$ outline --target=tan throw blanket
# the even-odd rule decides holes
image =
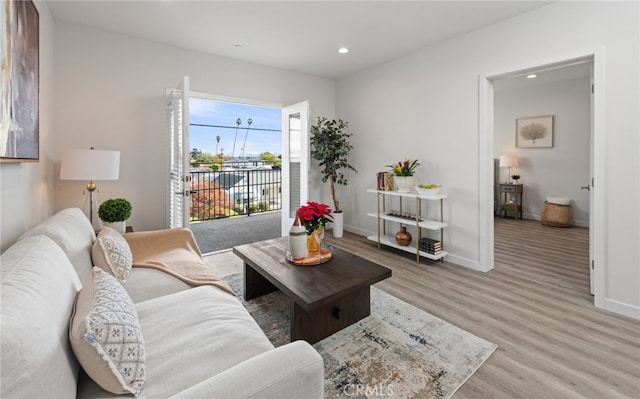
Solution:
[[[122,235],[130,246],[133,257],[133,267],[152,268],[166,273],[192,285],[213,285],[235,295],[233,291],[228,284],[217,277],[205,266],[200,250],[189,228],[179,228],[150,231],[127,233]]]

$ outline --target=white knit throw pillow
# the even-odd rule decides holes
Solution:
[[[107,391],[118,394],[139,394],[145,380],[145,358],[144,341],[135,307],[123,286],[112,276],[97,267],[93,267],[92,276],[78,294],[69,332],[71,346],[76,357],[89,377]]]
[[[109,227],[104,227],[99,233],[92,247],[91,252],[93,264],[101,268],[115,277],[124,285],[131,271],[133,258],[130,247],[121,234],[114,229]]]

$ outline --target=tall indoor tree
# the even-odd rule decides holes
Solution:
[[[311,155],[319,164],[322,176],[322,182],[329,182],[334,208],[334,222],[333,231],[334,237],[342,237],[343,232],[342,217],[342,212],[336,192],[337,185],[347,185],[348,181],[343,173],[348,170],[357,171],[353,166],[349,164],[348,155],[353,147],[348,140],[353,134],[346,132],[349,123],[341,119],[335,120],[330,120],[324,117],[318,117],[317,123],[311,126],[311,136],[310,140],[311,146]]]

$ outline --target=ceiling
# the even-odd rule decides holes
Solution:
[[[174,0],[139,1],[55,1],[46,2],[55,20],[133,36],[188,49],[327,78],[339,79],[359,71],[387,62],[425,47],[436,44],[546,5],[549,1],[295,1],[274,2],[268,1],[196,1]],[[347,54],[337,54],[337,48],[345,46],[352,50]]]
[[[496,92],[510,90],[528,88],[535,86],[539,86],[567,80],[590,77],[593,64],[593,62],[590,58],[580,59],[581,60],[567,61],[556,65],[546,66],[542,66],[523,71],[515,72],[494,81],[494,89]],[[535,74],[536,78],[526,78],[531,74]]]

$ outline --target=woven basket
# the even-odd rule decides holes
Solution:
[[[546,202],[545,200],[542,216],[541,222],[543,225],[555,227],[569,227],[572,225],[571,214],[571,205],[562,205]]]

